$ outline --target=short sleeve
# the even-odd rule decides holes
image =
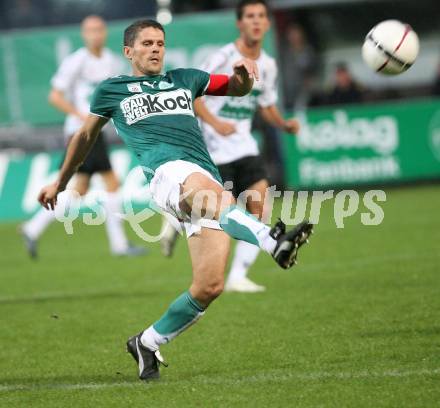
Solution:
[[[277,78],[278,70],[275,62],[271,60],[271,64],[269,65],[264,78],[262,78],[263,88],[262,92],[258,98],[258,103],[262,108],[266,107],[271,106],[276,104],[278,99]]]
[[[201,70],[195,69],[185,69],[185,81],[187,85],[192,91],[194,99],[204,95],[209,85],[210,75],[206,72]]]
[[[79,74],[82,65],[81,60],[76,54],[72,54],[63,60],[57,71],[51,80],[51,86],[56,89],[60,91],[65,92],[69,91],[75,82]]]
[[[113,107],[112,100],[109,93],[106,89],[106,85],[105,81],[99,84],[92,95],[90,107],[90,113],[109,119],[112,117],[113,111]]]

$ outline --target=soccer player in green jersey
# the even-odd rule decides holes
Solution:
[[[159,363],[165,363],[159,351],[160,345],[167,343],[198,320],[212,301],[222,293],[224,281],[224,274],[229,251],[230,237],[257,245],[272,256],[282,268],[289,268],[295,263],[298,250],[306,241],[312,230],[312,225],[305,221],[288,232],[281,220],[272,229],[236,205],[232,194],[224,190],[219,174],[206,149],[193,108],[193,101],[202,94],[217,95],[243,96],[251,90],[254,80],[258,80],[258,70],[254,61],[244,58],[234,64],[233,75],[212,75],[196,69],[177,69],[162,73],[165,44],[164,28],[154,20],[140,20],[131,25],[124,31],[124,53],[131,63],[134,75],[116,77],[103,81],[97,88],[91,102],[90,113],[81,129],[71,139],[62,168],[56,181],[41,190],[38,201],[47,209],[54,209],[58,193],[64,190],[69,179],[87,155],[103,125],[111,118],[119,134],[137,157],[150,184],[151,196],[158,206],[181,221],[186,231],[193,270],[193,279],[189,290],[177,297],[160,319],[127,342],[127,348],[138,364],[140,380],[148,380],[159,377]]]

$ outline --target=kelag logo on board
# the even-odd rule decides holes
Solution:
[[[300,184],[315,184],[352,183],[377,179],[394,179],[400,176],[400,165],[398,159],[393,155],[399,147],[399,132],[397,119],[390,115],[381,115],[374,118],[358,117],[350,119],[344,110],[335,110],[330,118],[313,123],[309,122],[306,115],[299,116],[301,123],[301,131],[297,138],[297,147],[302,156],[298,164]],[[341,154],[335,159],[324,159],[324,155],[330,152]]]
[[[379,116],[373,119],[359,117],[350,120],[346,112],[342,110],[338,110],[333,113],[333,118],[328,120],[324,120],[314,124],[308,123],[306,115],[300,116],[302,127],[297,139],[297,145],[299,150],[303,152],[312,151],[331,151],[339,149],[362,149],[369,148],[378,154],[385,155],[393,153],[397,148],[399,143],[398,128],[398,124],[394,117],[390,116]]]

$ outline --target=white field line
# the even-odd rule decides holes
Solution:
[[[185,384],[228,385],[235,385],[251,383],[266,383],[271,381],[280,382],[286,382],[298,380],[303,381],[338,380],[398,378],[434,376],[440,375],[440,368],[434,368],[432,369],[425,369],[402,371],[396,369],[392,369],[384,371],[370,371],[366,370],[355,372],[327,372],[279,373],[280,370],[248,376],[233,378],[214,378],[211,376],[196,376],[192,379],[180,380],[163,380],[150,383],[151,386],[157,387],[172,386]],[[55,390],[95,390],[117,388],[129,388],[143,386],[148,386],[143,382],[126,382],[84,383],[78,383],[74,384],[64,383],[52,383],[35,385],[29,384],[20,384],[0,385],[0,392],[34,391]]]

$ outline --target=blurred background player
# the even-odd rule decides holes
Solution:
[[[270,27],[267,3],[262,0],[241,0],[236,9],[237,26],[241,34],[235,42],[227,44],[207,60],[201,69],[212,74],[221,73],[231,75],[233,63],[245,57],[254,60],[257,64],[260,74],[260,81],[256,81],[252,90],[248,95],[240,98],[224,96],[198,98],[195,102],[195,111],[201,120],[201,127],[209,153],[220,172],[223,182],[232,182],[232,193],[237,198],[245,190],[252,190],[258,193],[262,200],[245,199],[243,203],[249,212],[264,220],[263,207],[268,184],[267,177],[257,143],[251,133],[251,121],[258,108],[263,119],[270,124],[289,133],[296,133],[300,127],[295,119],[284,120],[276,106],[277,100],[277,66],[275,60],[265,53],[262,47],[264,37]],[[265,287],[257,284],[246,277],[249,269],[259,254],[259,247],[243,241],[238,241],[230,272],[224,290],[250,293],[264,291]],[[163,253],[167,256],[171,255],[178,234],[164,218],[162,245]]]
[[[111,51],[105,47],[107,35],[106,23],[100,16],[90,15],[83,20],[81,26],[81,33],[85,46],[65,58],[51,81],[52,88],[49,95],[49,102],[59,110],[67,115],[64,127],[64,132],[66,144],[74,133],[81,127],[89,112],[90,98],[97,84],[103,80],[122,73],[124,69],[122,61]],[[134,256],[144,254],[146,249],[132,246],[127,239],[121,220],[116,214],[121,212],[121,204],[118,191],[119,187],[119,182],[111,166],[109,158],[107,145],[101,132],[86,161],[79,168],[76,175],[74,189],[82,196],[86,194],[89,188],[92,175],[96,173],[100,174],[105,185],[106,191],[104,203],[106,214],[106,230],[109,241],[111,253],[118,256]],[[35,258],[37,254],[37,240],[46,229],[55,219],[54,213],[41,208],[31,219],[22,225],[21,230],[26,246],[31,257]]]
[[[289,111],[297,111],[305,108],[308,102],[313,84],[315,79],[318,62],[315,50],[308,40],[307,36],[302,26],[296,23],[290,23],[287,28],[286,33],[286,38],[285,51],[282,56],[282,66],[283,72],[282,79],[285,108]]]

